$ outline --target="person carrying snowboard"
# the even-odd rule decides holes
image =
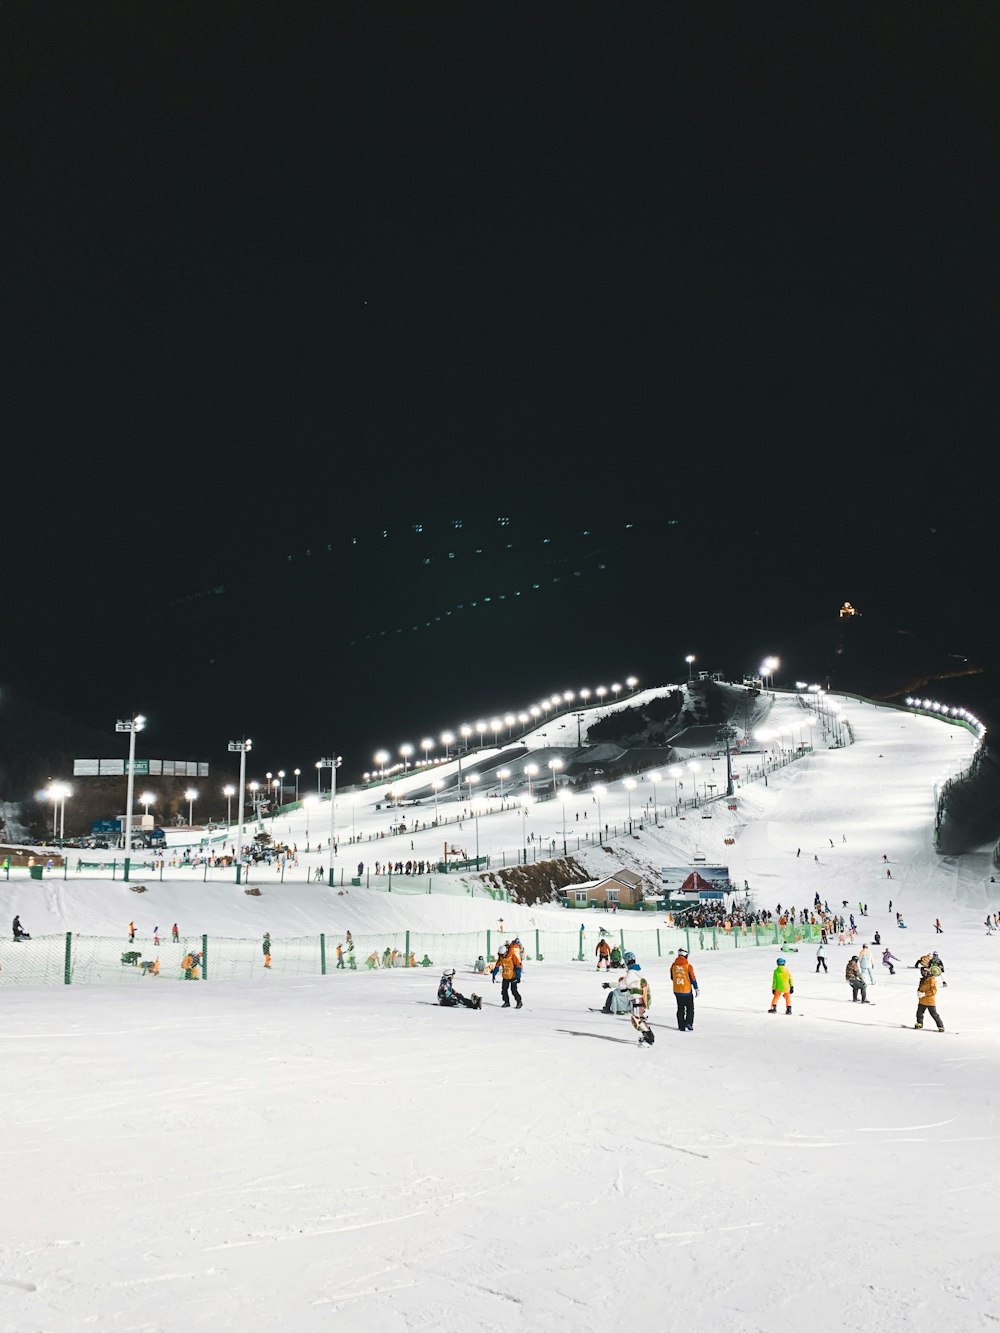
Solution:
[[[769,1009],[768,1013],[776,1013],[779,996],[784,998],[786,1007],[785,1012],[790,1015],[792,1011],[791,996],[794,990],[792,976],[787,966],[784,956],[777,958],[775,968],[772,975],[772,1004]]]
[[[446,969],[442,975],[437,990],[437,1000],[439,1005],[443,1007],[465,1007],[473,1009],[480,1009],[482,1004],[481,997],[474,995],[468,998],[454,990],[453,982],[456,969]]]
[[[631,1000],[631,1022],[639,1037],[640,1044],[645,1043],[652,1046],[654,1040],[654,1035],[648,1023],[648,1013],[651,1002],[651,992],[647,981],[642,975],[641,968],[632,952],[627,952],[624,957],[627,967],[626,978]]]

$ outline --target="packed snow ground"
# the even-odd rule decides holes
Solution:
[[[592,963],[529,963],[522,1011],[499,1009],[498,991],[455,956],[459,989],[484,994],[483,1011],[443,1011],[433,1003],[437,972],[380,971],[291,980],[259,971],[251,982],[4,988],[5,1118],[0,1309],[5,1330],[276,1328],[606,1330],[680,1323],[697,1333],[805,1328],[980,1329],[1000,1318],[993,1207],[999,1086],[997,949],[981,923],[994,891],[987,852],[945,861],[932,851],[934,784],[969,759],[973,739],[945,723],[844,700],[857,744],[807,757],[740,791],[737,812],[673,819],[613,843],[618,864],[683,864],[697,846],[750,882],[761,905],[870,902],[862,940],[876,931],[902,961],[894,978],[879,968],[871,1006],[852,1005],[842,971],[850,948],[829,947],[829,975],[816,975],[813,948],[788,956],[796,982],[793,1017],[766,1014],[773,949],[695,954],[701,988],[694,1034],[677,1033],[665,959],[639,955],[653,989],[654,1047],[640,1050],[627,1021],[593,1012],[605,996]],[[549,923],[602,926],[605,916],[439,895],[411,897],[290,884],[251,899],[230,883],[150,883],[144,903],[162,926],[241,934],[392,930],[407,922],[443,932]],[[3,908],[37,934],[66,930],[122,935],[139,899],[119,883],[51,880],[3,885]],[[948,1032],[912,1031],[917,974],[907,966],[936,943],[947,968],[938,1003]],[[503,839],[502,820],[519,846],[522,819],[514,811],[485,818]],[[580,854],[602,872],[615,867],[597,846]],[[656,914],[628,916],[629,928],[662,926]],[[602,799],[606,822],[619,814],[611,788]]]

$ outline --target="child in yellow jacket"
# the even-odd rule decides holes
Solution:
[[[770,1013],[775,1013],[779,997],[783,997],[786,1005],[786,1014],[792,1014],[791,995],[794,989],[792,976],[783,957],[778,957],[772,977],[772,1004],[768,1011]]]

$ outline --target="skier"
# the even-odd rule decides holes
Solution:
[[[480,1010],[482,1003],[481,997],[474,995],[468,998],[454,990],[453,981],[456,969],[448,969],[443,972],[437,990],[437,998],[439,1006],[448,1007],[465,1007]]]
[[[881,941],[880,934],[877,929],[873,936],[873,943],[877,946],[881,945]]]
[[[172,942],[179,942],[179,932],[177,923],[174,923],[171,928],[172,932]]]
[[[929,968],[925,967],[921,969],[918,985],[918,1002],[914,1027],[918,1029],[922,1029],[924,1013],[928,1011],[936,1024],[938,1031],[944,1032],[944,1026],[936,1007],[936,979]]]
[[[670,970],[677,1008],[677,1026],[680,1031],[692,1031],[694,1020],[694,998],[698,993],[698,984],[693,967],[690,963],[687,948],[680,948]]]
[[[595,950],[595,955],[597,959],[597,963],[596,970],[600,970],[603,962],[605,966],[606,970],[610,971],[611,961],[611,947],[606,938],[600,938]]]
[[[896,956],[892,955],[888,947],[885,948],[882,958],[882,964],[889,969],[890,975],[894,975],[895,971],[892,963],[900,961]]]
[[[939,918],[936,918],[934,924],[935,928],[935,932],[939,934],[943,933],[943,931]]]
[[[816,953],[817,962],[816,965],[816,973],[820,972],[821,968],[824,973],[828,972],[825,953],[826,955],[825,939],[820,942],[817,948]]]
[[[271,965],[271,942],[269,932],[265,932],[262,943],[262,949],[264,960],[264,967],[269,969]]]
[[[772,977],[772,1004],[768,1011],[770,1013],[775,1013],[779,997],[783,997],[786,1005],[786,1014],[792,1014],[791,996],[794,992],[793,980],[784,957],[778,957]]]
[[[134,942],[136,931],[135,923],[132,921],[130,921],[128,930],[129,934],[129,941],[130,943]]]
[[[847,964],[845,970],[845,978],[852,988],[852,1002],[858,1002],[867,1003],[866,986],[858,965],[858,955],[853,955]]]

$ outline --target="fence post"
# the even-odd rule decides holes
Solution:
[[[657,956],[662,957],[661,940],[660,931],[658,927],[656,931],[657,947]]]
[[[113,857],[112,868],[112,878],[113,882],[116,878],[117,861]]]
[[[320,951],[321,975],[326,975],[326,946],[325,933],[320,933]]]
[[[623,955],[625,951],[624,930],[622,928],[620,931],[621,947]]]
[[[488,927],[486,931],[486,957],[492,959],[491,944],[491,931]]]
[[[536,928],[535,932],[536,942],[535,957],[537,961],[540,957],[539,930]]]
[[[207,934],[203,934],[202,939],[202,981],[207,980],[208,966],[208,939]]]
[[[405,933],[405,959],[404,966],[408,968],[410,965],[410,932],[408,928]]]
[[[68,985],[71,984],[72,973],[71,958],[71,950],[72,932],[67,930],[65,940],[64,979],[64,984]]]
[[[690,954],[691,943],[690,938],[690,927],[687,925],[685,925],[685,936],[687,949],[689,954]]]
[[[717,929],[713,924],[712,931],[712,948],[714,952],[718,949],[717,936]]]

